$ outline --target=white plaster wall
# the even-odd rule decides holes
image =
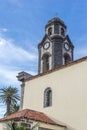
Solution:
[[[49,124],[41,123],[39,127],[45,128],[51,130],[66,130],[66,127],[56,126],[58,125],[53,125]]]
[[[32,80],[26,82],[25,85],[24,101],[23,108],[27,108],[32,109],[39,111],[42,111],[51,117],[57,120],[64,122],[72,127],[77,129],[78,130],[87,130],[87,61],[83,61],[83,62],[78,63],[68,67],[58,70],[46,75],[41,76]],[[51,87],[52,89],[52,107],[45,108],[43,107],[44,97],[44,91],[47,87]]]
[[[33,125],[34,127],[37,123],[37,128],[36,126],[35,130],[39,130],[39,127],[44,128],[50,130],[68,130],[67,127],[59,125],[54,125],[50,124],[37,121],[33,121]],[[69,128],[69,130],[70,130],[70,129]]]

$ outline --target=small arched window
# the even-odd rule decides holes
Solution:
[[[61,35],[64,36],[65,34],[64,28],[61,28]]]
[[[70,56],[67,54],[64,55],[64,60],[65,64],[66,64],[71,61]]]
[[[46,88],[44,92],[44,107],[47,107],[52,106],[52,92],[51,88]]]
[[[52,28],[51,26],[48,30],[48,35],[52,35]]]
[[[49,55],[47,54],[46,53],[43,57],[43,72],[45,72],[49,70]]]

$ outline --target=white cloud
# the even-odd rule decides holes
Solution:
[[[4,67],[0,65],[0,84],[1,82],[3,86],[11,86],[9,85],[16,86],[14,85],[19,86],[21,86],[18,84],[20,84],[17,80],[16,75],[17,77],[18,71],[14,70],[15,69],[11,70],[10,70],[8,66],[7,69],[4,65]],[[0,85],[0,87],[1,87],[1,86]]]
[[[24,49],[13,44],[13,41],[11,40],[0,38],[0,59],[4,61],[6,63],[11,63],[11,61],[18,62],[20,62],[33,61],[37,59],[36,55],[32,52],[33,53],[30,53],[25,50]]]
[[[16,75],[17,77],[18,72],[23,71],[27,71],[27,70],[33,74],[35,73],[33,69],[32,70],[28,70],[31,69],[34,64],[34,67],[38,65],[36,65],[37,61],[37,57],[36,52],[31,50],[33,52],[31,53],[30,53],[22,48],[16,45],[14,41],[11,39],[6,39],[6,38],[1,36],[0,39],[0,83],[4,85],[8,84],[13,85],[17,85],[15,86],[19,85],[17,81]]]
[[[10,86],[10,85],[14,87],[18,87],[19,91],[20,89],[20,83],[17,79],[16,76],[17,76],[19,72],[24,71],[25,71],[31,74],[35,74],[34,70],[31,68],[34,68],[36,66],[37,60],[37,55],[34,47],[29,47],[31,48],[31,53],[30,53],[22,48],[16,45],[16,43],[11,39],[5,38],[4,36],[4,32],[8,31],[7,30],[6,28],[2,28],[1,30],[0,28],[0,87]],[[4,114],[6,110],[5,111],[4,105],[3,107],[0,103],[1,108],[0,109],[0,117],[3,117],[3,113]],[[29,45],[31,46],[31,44]]]

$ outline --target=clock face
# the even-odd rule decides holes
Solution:
[[[50,43],[48,42],[46,42],[43,47],[45,48],[43,49],[48,49],[50,45]]]
[[[69,50],[69,45],[66,41],[64,45],[64,46],[66,50]]]

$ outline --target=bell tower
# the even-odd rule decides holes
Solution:
[[[55,18],[54,18],[49,21],[48,22],[45,27],[45,35],[42,40],[39,44],[38,46],[39,56],[39,64],[38,69],[39,71],[37,72],[42,73],[52,69],[68,63],[69,62],[73,61],[73,51],[74,47],[68,35],[66,35],[66,30],[67,28],[65,24],[62,20],[57,17]]]

